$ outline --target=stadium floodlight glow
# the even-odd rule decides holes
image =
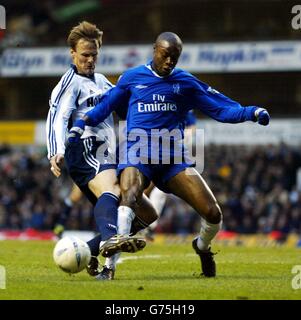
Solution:
[[[0,29],[4,29],[2,30],[6,29],[6,11],[4,6],[0,5]]]

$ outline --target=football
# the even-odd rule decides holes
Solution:
[[[57,242],[53,251],[53,258],[55,263],[59,268],[65,272],[70,273],[77,273],[83,270],[88,264],[91,258],[91,254],[90,249],[86,242],[74,236],[70,237],[65,237]]]

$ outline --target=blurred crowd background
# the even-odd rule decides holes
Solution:
[[[276,230],[285,237],[290,232],[301,233],[301,190],[297,188],[297,177],[298,169],[301,165],[301,149],[284,145],[264,147],[229,146],[225,147],[210,145],[205,148],[205,166],[203,176],[215,194],[223,210],[224,218],[224,230],[233,232],[250,234],[259,233],[268,234]],[[49,169],[49,164],[44,150],[35,148],[13,149],[4,145],[0,150],[0,173],[1,177],[0,192],[0,229],[13,229],[22,230],[28,228],[33,228],[41,230],[51,230],[54,226],[58,219],[63,207],[63,201],[70,191],[71,183],[65,171],[61,179],[54,179]],[[176,233],[184,235],[198,232],[200,225],[199,217],[195,211],[175,196],[169,195],[156,231],[166,233]],[[87,200],[83,199],[73,207],[67,222],[67,229],[86,230],[94,230],[95,226],[90,204]]]
[[[69,30],[80,21],[87,20],[96,23],[104,32],[103,45],[130,44],[152,44],[161,31],[172,31],[179,34],[185,43],[235,42],[240,41],[252,42],[278,40],[287,41],[300,39],[301,31],[293,29],[291,25],[293,1],[285,0],[248,1],[244,0],[140,0],[51,0],[39,1],[7,0],[0,3],[5,6],[7,18],[5,34],[0,41],[0,53],[8,48],[45,47],[64,47]],[[285,236],[290,232],[301,233],[301,184],[300,180],[301,154],[301,140],[299,147],[285,144],[256,146],[240,145],[205,145],[205,166],[203,176],[215,194],[223,210],[225,230],[242,233],[267,233],[278,231]],[[32,228],[43,230],[52,230],[62,209],[64,199],[70,190],[71,182],[65,172],[60,179],[55,179],[50,172],[45,147],[0,144],[0,229],[20,229]],[[301,115],[301,79],[299,70],[284,70],[275,72],[213,73],[195,74],[201,79],[243,104],[256,104],[267,108],[274,119],[290,118],[299,119]],[[0,82],[0,120],[45,120],[48,112],[48,98],[59,77],[44,76],[40,77],[1,77]],[[173,196],[169,196],[156,232],[188,234],[198,232],[200,223],[198,215],[187,205]],[[74,206],[67,222],[67,229],[94,230],[94,221],[88,201],[84,200]],[[118,75],[106,75],[115,84]],[[198,118],[204,117],[197,113]]]

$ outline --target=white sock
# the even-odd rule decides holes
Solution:
[[[166,202],[167,196],[168,195],[156,187],[152,190],[152,191],[149,197],[150,200],[156,211],[158,215],[158,219],[156,220],[151,224],[149,226],[152,230],[155,229],[158,223],[159,217],[160,217]]]
[[[197,245],[200,250],[208,250],[208,249],[210,245],[211,241],[215,236],[221,228],[222,224],[222,220],[220,223],[216,224],[212,224],[208,222],[204,219],[202,217],[200,233],[197,241]]]
[[[162,191],[156,187],[155,187],[150,194],[149,199],[157,212],[158,216],[160,216],[164,207],[166,201],[167,195],[167,194]]]
[[[131,229],[131,225],[135,215],[133,211],[130,207],[124,206],[119,206],[118,210],[117,229],[117,233],[122,235],[129,234]],[[105,266],[111,269],[115,270],[116,266],[116,264],[121,254],[122,253],[118,253],[108,258],[106,258],[105,262]]]
[[[135,218],[135,214],[133,210],[129,207],[125,206],[119,206],[118,211],[117,227],[118,231],[117,233],[120,234],[124,235],[125,234],[129,234],[131,229],[131,225],[134,218]]]
[[[115,270],[117,262],[121,254],[122,253],[116,253],[116,254],[110,257],[105,259],[105,266],[111,269]]]
[[[99,248],[101,248],[106,241],[101,241],[99,244]]]

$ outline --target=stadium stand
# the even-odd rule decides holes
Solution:
[[[297,190],[296,183],[297,172],[301,164],[301,149],[283,145],[266,147],[260,146],[251,147],[241,146],[221,146],[211,145],[206,147],[205,154],[206,167],[203,175],[216,195],[223,209],[224,215],[224,230],[247,234],[259,233],[268,234],[274,231],[280,232],[284,237],[291,232],[301,234],[301,190]],[[2,178],[0,188],[0,229],[14,229],[19,230],[30,228],[41,230],[52,230],[63,205],[63,198],[67,193],[70,187],[70,183],[64,174],[62,179],[66,189],[61,189],[61,182],[52,178],[48,163],[42,150],[30,149],[19,149],[2,146],[0,150],[0,174]],[[197,214],[188,206],[174,196],[169,196],[166,206],[157,228],[158,233],[175,233],[185,235],[192,233],[196,233],[199,227]],[[94,230],[89,203],[85,200],[75,205],[67,222],[68,229],[87,230]]]

